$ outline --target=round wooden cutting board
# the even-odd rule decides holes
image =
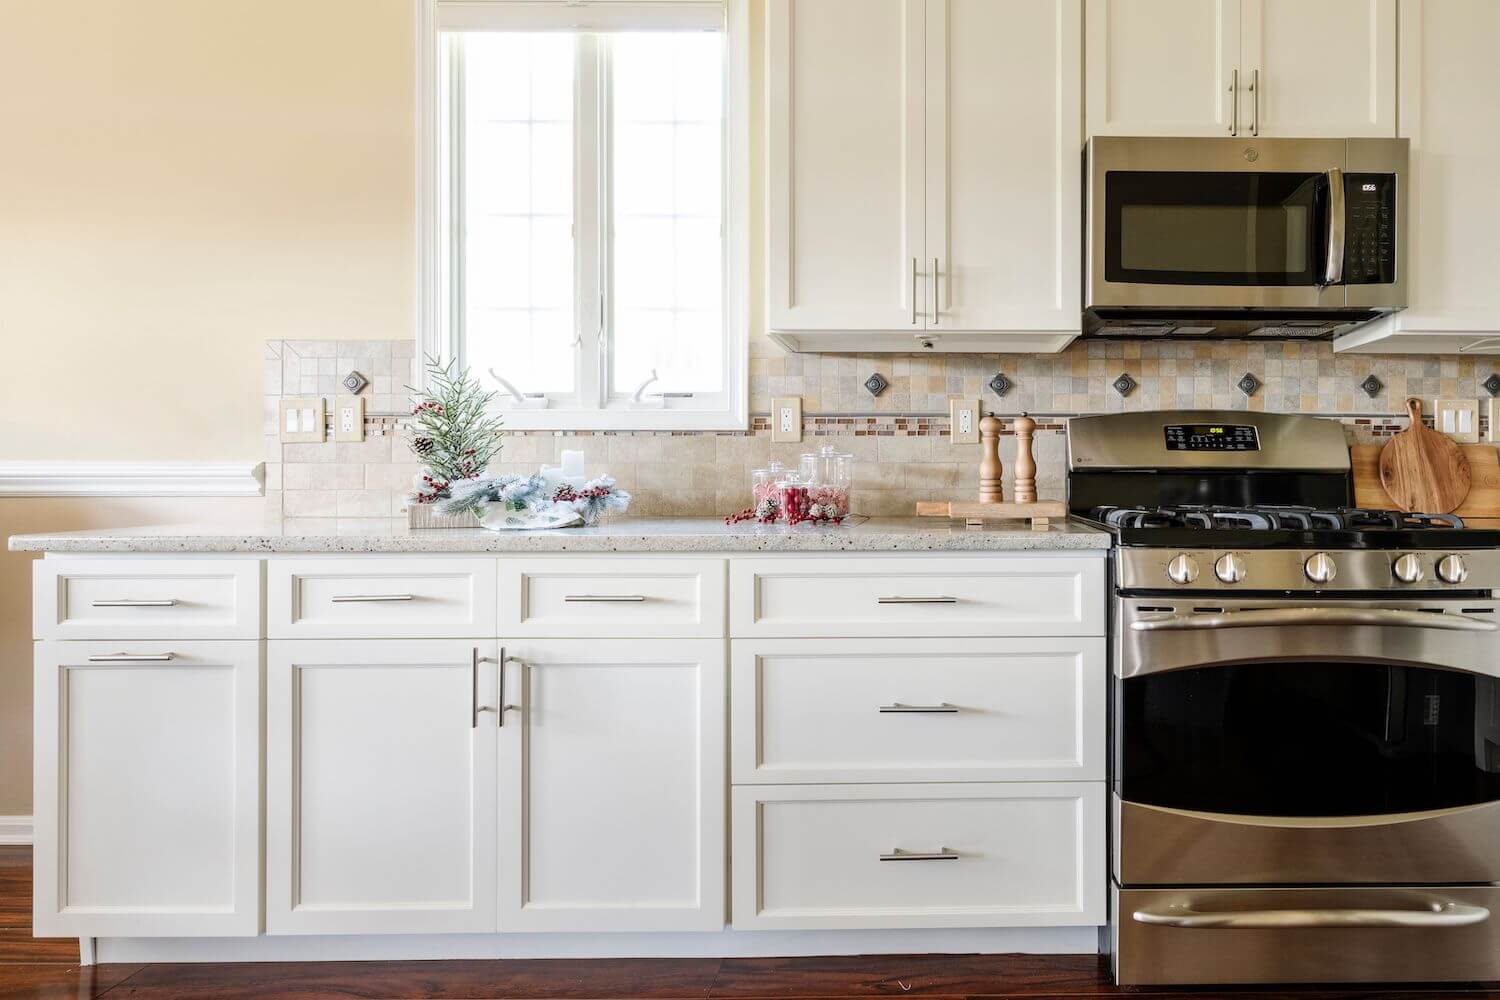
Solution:
[[[1379,469],[1382,486],[1395,504],[1405,512],[1450,513],[1462,504],[1471,487],[1471,470],[1462,449],[1448,437],[1426,427],[1422,421],[1420,399],[1412,398],[1406,401],[1411,424],[1385,445],[1380,454]]]

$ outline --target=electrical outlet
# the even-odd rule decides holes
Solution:
[[[336,399],[334,411],[334,440],[342,442],[359,442],[364,440],[364,421],[365,399],[361,396],[341,396]]]
[[[1435,401],[1433,413],[1435,429],[1460,443],[1479,443],[1478,400],[1448,399],[1439,398]]]
[[[325,404],[322,396],[301,398],[282,398],[279,408],[279,437],[283,443],[320,443],[325,441]]]
[[[977,399],[952,399],[950,403],[950,439],[952,444],[978,444],[980,439],[978,424],[981,417],[981,401]]]
[[[786,397],[774,399],[772,403],[772,441],[793,443],[802,441],[802,397]]]

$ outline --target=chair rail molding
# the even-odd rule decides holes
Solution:
[[[33,817],[29,815],[0,815],[0,845],[31,845],[33,841]]]
[[[0,497],[60,497],[79,496],[124,497],[251,497],[264,495],[264,464],[259,462],[126,462],[0,461]]]

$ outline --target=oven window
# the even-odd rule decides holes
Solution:
[[[1313,286],[1321,274],[1318,265],[1326,240],[1322,223],[1325,176],[1312,173],[1177,172],[1110,171],[1105,180],[1106,280],[1151,284]]]
[[[1126,801],[1195,811],[1266,816],[1355,816],[1434,810],[1500,800],[1500,709],[1495,678],[1417,667],[1355,663],[1284,662],[1206,667],[1137,677],[1117,682],[1116,779]]]

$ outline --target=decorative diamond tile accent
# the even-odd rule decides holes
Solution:
[[[1236,384],[1237,388],[1248,397],[1253,397],[1262,386],[1262,383],[1253,373],[1245,372]]]
[[[1360,388],[1372,399],[1376,398],[1384,388],[1384,383],[1372,373],[1364,381],[1360,383]]]
[[[996,395],[1002,397],[1008,393],[1014,386],[1014,382],[1002,372],[998,372],[988,381],[987,385]]]
[[[344,378],[341,383],[348,392],[352,394],[358,394],[365,386],[369,384],[367,379],[360,372],[351,370]]]
[[[1500,394],[1500,373],[1492,373],[1481,385],[1492,397]]]
[[[1117,393],[1123,397],[1127,397],[1137,388],[1138,384],[1128,373],[1122,373],[1113,381],[1112,386]]]
[[[881,395],[889,386],[889,381],[883,376],[877,372],[868,377],[863,384],[866,390],[870,392],[872,396],[877,397]]]

